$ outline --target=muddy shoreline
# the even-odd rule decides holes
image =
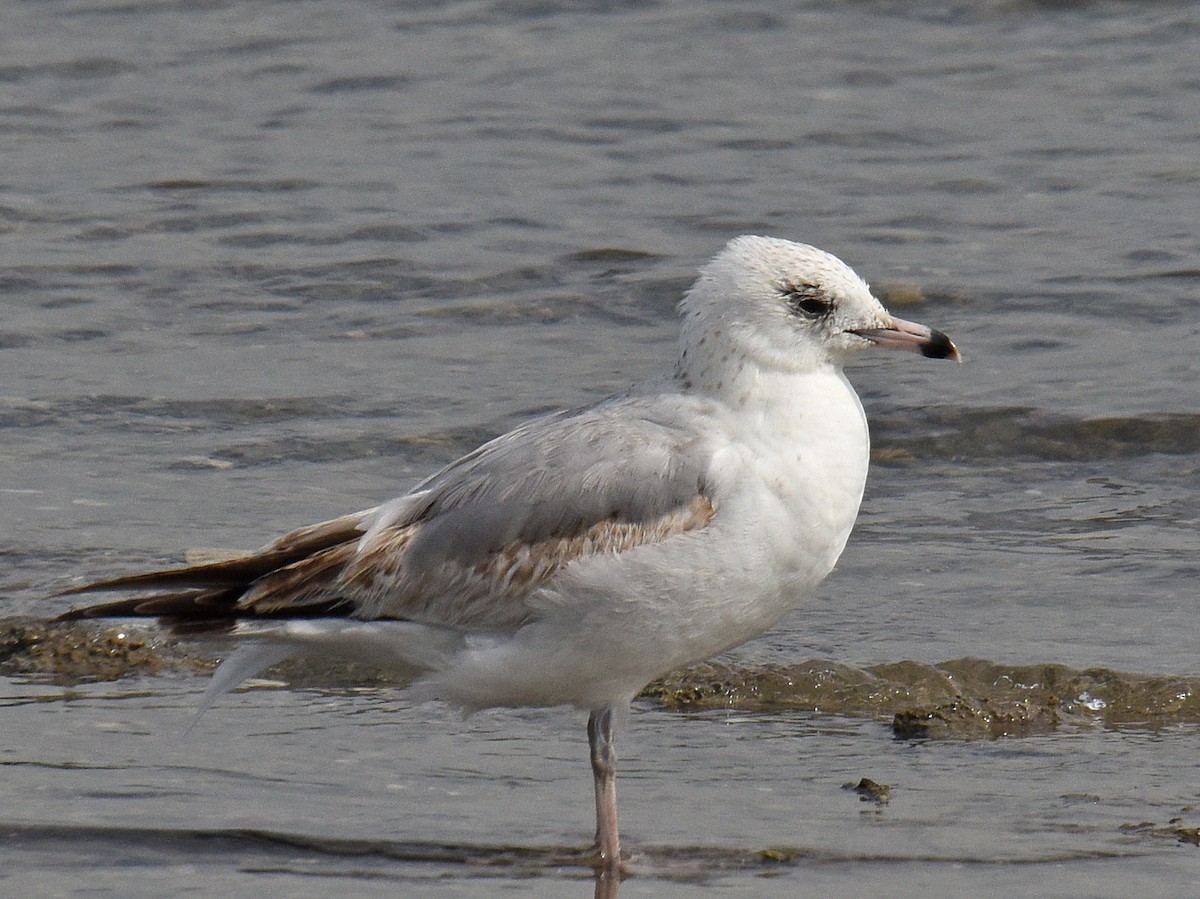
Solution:
[[[1078,727],[1151,730],[1200,723],[1200,675],[1146,675],[1101,668],[1074,669],[1060,664],[1006,665],[976,658],[964,658],[933,664],[909,660],[858,668],[826,659],[812,659],[786,666],[753,667],[717,661],[686,668],[648,686],[639,698],[663,707],[683,711],[731,710],[772,713],[786,710],[891,721],[896,739],[989,739],[1047,733]],[[0,675],[66,685],[142,676],[207,674],[212,671],[231,641],[176,638],[150,627],[50,622],[27,618],[0,619]],[[273,675],[296,686],[383,686],[396,681],[364,665],[342,666],[296,659],[271,669]]]

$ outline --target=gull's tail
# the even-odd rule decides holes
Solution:
[[[256,552],[230,559],[173,569],[152,571],[93,582],[61,591],[60,596],[99,591],[137,591],[137,596],[75,608],[59,616],[59,620],[111,617],[147,616],[160,618],[178,634],[230,630],[241,620],[292,619],[317,616],[346,616],[354,607],[337,589],[338,578],[346,562],[353,558],[372,510],[368,510],[293,531]]]
[[[243,625],[233,631],[247,637],[216,670],[188,730],[192,729],[201,716],[223,695],[267,668],[289,657],[303,653],[374,666],[402,679],[414,680],[429,672],[446,668],[467,645],[467,636],[459,630],[400,620],[302,619],[265,625]]]
[[[297,652],[297,647],[289,644],[255,640],[240,644],[218,667],[201,699],[192,721],[182,735],[186,737],[216,700],[242,683]]]

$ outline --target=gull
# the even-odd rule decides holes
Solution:
[[[255,673],[293,654],[307,651],[369,662],[407,675],[416,698],[442,700],[464,708],[571,705],[589,712],[587,730],[595,788],[597,869],[619,873],[621,862],[615,783],[614,720],[649,682],[675,669],[709,658],[763,633],[807,599],[833,568],[855,523],[868,471],[869,437],[864,408],[841,368],[858,351],[873,347],[914,351],[929,358],[960,360],[955,346],[943,332],[891,316],[849,266],[821,249],[780,239],[749,235],[734,238],[704,267],[679,305],[682,320],[675,376],[581,408],[540,417],[483,444],[388,503],[290,532],[255,552],[229,560],[96,581],[64,591],[133,590],[136,596],[67,611],[63,619],[154,615],[176,626],[224,628],[249,638],[217,670],[201,707]]]

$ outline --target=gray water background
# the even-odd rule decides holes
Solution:
[[[53,614],[67,604],[44,596],[78,579],[178,560],[185,548],[253,548],[287,528],[378,503],[472,446],[540,411],[583,403],[670,369],[676,330],[674,305],[697,267],[733,235],[755,231],[815,243],[846,259],[904,315],[947,330],[968,359],[963,367],[889,354],[854,366],[878,452],[858,526],[840,566],[815,599],[739,656],[769,663],[824,655],[851,664],[964,657],[1183,673],[1197,671],[1200,372],[1200,9],[1189,3],[166,2],[5,3],[0,15],[0,587],[5,614]],[[458,715],[390,692],[254,690],[226,698],[181,742],[204,681],[167,676],[69,688],[16,679],[0,680],[0,894],[11,895],[589,895],[592,886],[568,873],[531,879],[413,862],[216,850],[171,834],[246,827],[318,837],[553,847],[590,839],[590,789],[580,715],[562,710]],[[692,880],[642,875],[624,883],[624,896],[757,895],[1187,895],[1200,885],[1196,847],[1138,838],[1119,825],[1197,815],[1196,731],[1090,731],[987,743],[894,743],[885,723],[798,716],[683,715],[639,707],[620,738],[622,826],[632,846],[804,847],[811,859],[770,873],[702,870]],[[839,786],[864,774],[893,785],[892,804],[870,811]]]

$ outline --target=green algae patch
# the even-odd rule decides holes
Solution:
[[[1188,825],[1182,815],[1171,819],[1165,826],[1152,821],[1145,821],[1121,824],[1118,829],[1125,836],[1136,839],[1167,840],[1200,847],[1200,827]]]
[[[189,653],[175,641],[157,635],[153,630],[127,627],[97,627],[78,623],[45,622],[29,619],[1,619],[0,624],[0,674],[36,677],[57,683],[76,683],[114,680],[129,676],[180,671],[211,671],[212,664]]]
[[[788,864],[793,863],[802,857],[803,853],[799,849],[787,847],[772,847],[756,851],[754,855],[756,859],[765,862],[779,864]]]
[[[1180,724],[1200,724],[1200,675],[1138,675],[1103,668],[1073,669],[1060,664],[1006,665],[972,657],[935,664],[907,660],[860,668],[818,658],[793,665],[758,668],[711,662],[677,672],[649,686],[641,696],[664,707],[685,710],[728,709],[767,713],[789,710],[890,720],[897,739],[982,739],[1050,733],[1069,726],[1154,729]]]
[[[728,709],[760,713],[799,712],[889,721],[898,739],[987,739],[1048,733],[1079,726],[1156,730],[1172,726],[1200,724],[1200,675],[1136,675],[1102,667],[1078,669],[1058,664],[1012,665],[965,657],[936,664],[907,660],[859,668],[828,659],[812,659],[785,666],[757,666],[717,660],[680,670],[648,686],[639,698],[664,708],[685,711]],[[0,675],[32,677],[59,683],[109,681],[131,676],[208,673],[219,650],[206,641],[171,636],[152,627],[99,626],[94,622],[54,622],[15,618],[0,620]],[[405,680],[365,664],[348,665],[325,659],[297,658],[273,669],[289,684],[336,689],[364,686],[401,686]]]
[[[873,802],[878,806],[886,805],[891,800],[891,789],[890,785],[877,782],[864,776],[857,783],[849,782],[843,785],[843,789],[857,794],[862,802]]]

